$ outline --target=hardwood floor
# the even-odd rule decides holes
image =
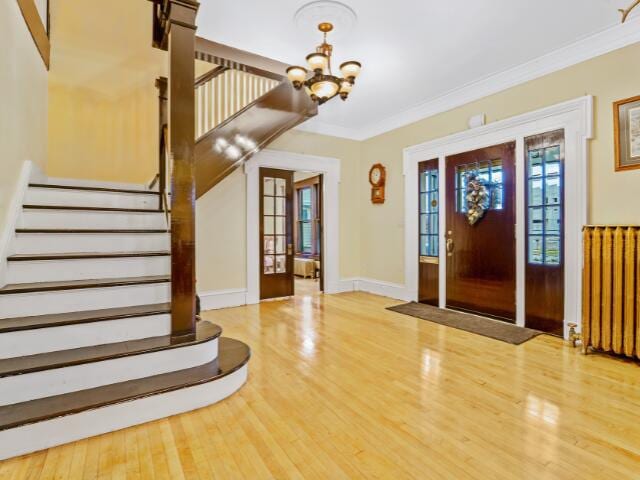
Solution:
[[[224,334],[248,342],[253,352],[248,383],[231,398],[210,407],[0,463],[0,479],[152,478],[341,479],[580,479],[636,479],[640,477],[640,365],[600,355],[584,356],[555,337],[541,336],[518,347],[384,310],[397,301],[362,293],[336,295],[298,296],[289,300],[204,313],[204,317],[224,327]]]
[[[321,294],[319,287],[319,281],[310,278],[306,278],[294,277],[294,292],[296,296],[312,296]]]

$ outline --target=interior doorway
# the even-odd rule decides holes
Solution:
[[[516,265],[515,208],[515,142],[506,143],[446,157],[446,230],[445,234],[446,260],[446,307],[494,317],[512,323],[516,322]],[[477,218],[474,212],[482,212]]]
[[[323,246],[323,175],[315,172],[296,172],[289,170],[269,168],[260,168],[259,218],[260,244],[260,300],[288,297],[299,294],[304,296],[317,294],[324,290]]]
[[[323,245],[323,174],[315,172],[294,172],[294,199],[293,203],[294,231],[294,273],[295,277],[294,288],[295,295],[305,296],[318,294],[324,290]]]

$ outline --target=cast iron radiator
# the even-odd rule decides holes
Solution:
[[[597,350],[633,357],[640,359],[640,226],[586,226],[583,230],[583,284],[582,329],[583,349],[585,354],[590,347]]]

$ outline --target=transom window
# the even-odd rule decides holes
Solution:
[[[439,189],[438,180],[438,169],[429,169],[422,172],[420,178],[420,256],[438,256],[438,233],[439,227],[438,222],[439,202],[438,193]]]
[[[528,151],[528,177],[527,181],[528,189],[527,195],[528,203],[528,262],[532,264],[551,265],[559,265],[561,261],[562,195],[561,159],[561,149],[559,145],[544,148],[532,149]]]
[[[456,167],[455,185],[456,195],[456,212],[463,213],[467,212],[466,192],[468,179],[470,175],[475,174],[483,181],[489,193],[489,210],[502,210],[504,198],[503,179],[503,166],[501,158],[496,160],[483,161],[460,165]]]
[[[286,273],[287,265],[286,258],[286,194],[287,190],[286,179],[278,178],[265,177],[263,185],[263,203],[264,209],[263,216],[264,274]]]

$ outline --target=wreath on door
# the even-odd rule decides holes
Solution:
[[[470,172],[467,176],[467,183],[465,195],[467,206],[466,216],[470,225],[474,225],[482,218],[489,207],[490,197],[490,193],[485,182],[477,172]]]

